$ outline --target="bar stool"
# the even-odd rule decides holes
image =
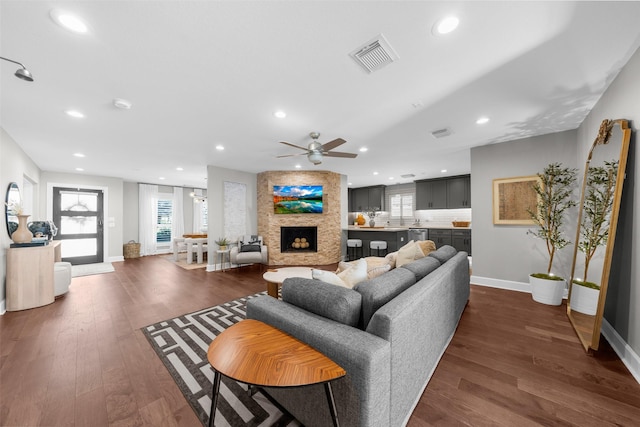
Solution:
[[[347,254],[348,260],[356,259],[359,251],[361,258],[363,255],[362,240],[360,239],[348,239],[347,242]]]
[[[373,254],[373,250],[376,250],[376,256],[380,256],[380,250],[384,250],[384,255],[388,254],[387,253],[387,242],[385,241],[371,241],[370,244],[370,254]]]

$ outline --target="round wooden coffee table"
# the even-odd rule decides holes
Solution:
[[[263,278],[267,283],[267,294],[275,298],[278,298],[278,291],[279,287],[286,278],[298,277],[312,279],[312,268],[308,267],[283,267],[285,268],[270,269],[263,274]]]

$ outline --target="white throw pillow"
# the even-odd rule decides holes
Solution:
[[[312,278],[331,284],[346,287],[352,287],[346,285],[344,281],[336,274],[329,271],[316,269],[312,269]]]
[[[423,258],[425,256],[420,247],[417,243],[412,240],[404,246],[399,249],[396,261],[396,267],[400,267],[405,264],[407,264],[417,259]]]
[[[344,282],[345,286],[349,288],[353,288],[356,284],[367,279],[367,263],[365,259],[361,258],[354,263],[350,267],[338,274],[338,277]]]

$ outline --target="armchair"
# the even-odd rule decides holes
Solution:
[[[268,265],[268,251],[267,246],[263,244],[262,236],[252,235],[247,236],[244,236],[238,241],[238,245],[231,248],[230,253],[230,262],[237,265],[259,263],[262,265]]]

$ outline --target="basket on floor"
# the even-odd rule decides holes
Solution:
[[[132,258],[136,258],[140,257],[140,243],[136,243],[136,242],[132,240],[127,243],[123,245],[123,251],[125,260],[126,259]]]

